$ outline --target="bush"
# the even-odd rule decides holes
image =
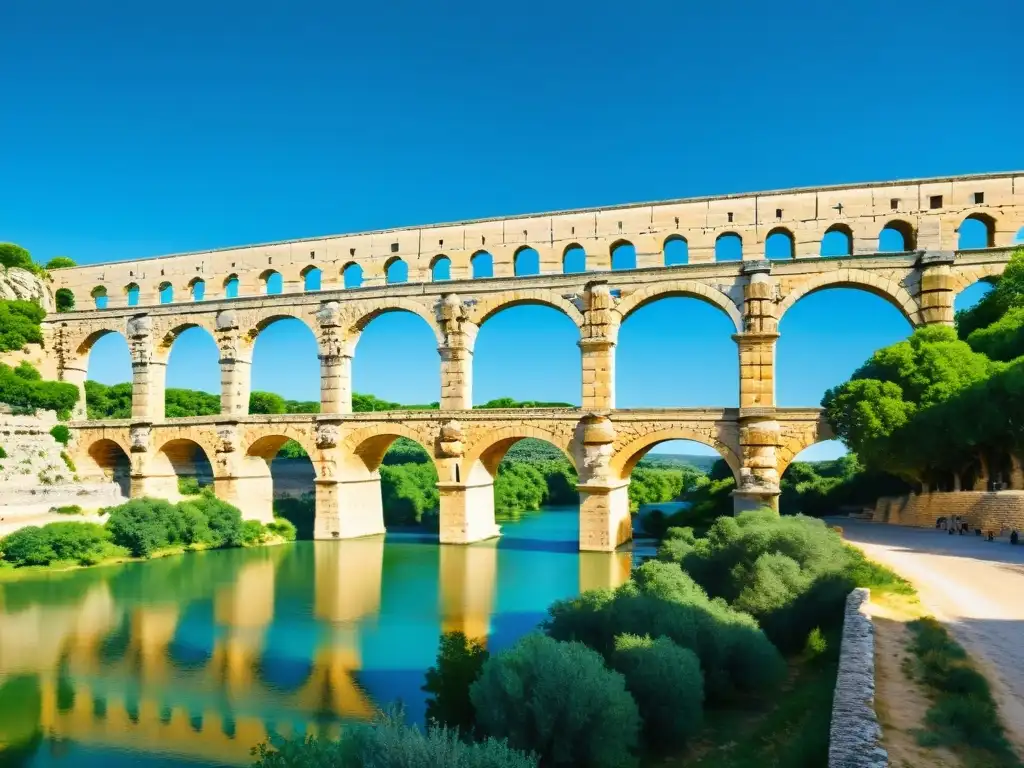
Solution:
[[[62,460],[68,469],[72,473],[76,472],[76,467],[73,461],[69,455],[65,451],[61,451],[60,456]]]
[[[720,704],[747,693],[768,691],[780,683],[785,673],[785,665],[779,653],[749,615],[733,610],[722,600],[710,600],[701,588],[676,565],[650,559],[634,571],[633,579],[612,592],[605,590],[585,593],[579,597],[554,603],[543,627],[552,638],[563,640],[580,640],[611,660],[616,636],[623,633],[655,637],[664,636],[680,646],[692,650],[700,661],[705,678],[705,693],[709,703]]]
[[[275,517],[273,522],[267,524],[266,529],[271,533],[286,541],[295,541],[297,538],[297,530],[294,524],[286,518],[280,517]]]
[[[16,531],[0,541],[0,547],[3,551],[3,559],[16,566],[37,565],[45,566],[55,561],[67,560],[92,562],[100,556],[110,539],[108,532],[100,525],[93,523],[59,522],[40,527],[30,526]]]
[[[8,456],[5,450],[1,445],[0,447],[0,459],[8,458]]]
[[[74,260],[66,256],[58,256],[50,259],[45,265],[45,269],[50,270],[75,267],[76,263]]]
[[[384,714],[373,723],[355,725],[346,729],[340,742],[309,737],[304,740],[283,740],[272,748],[265,744],[259,745],[255,751],[257,768],[413,768],[535,768],[538,764],[535,758],[509,748],[505,743],[491,739],[475,744],[468,744],[459,740],[457,732],[443,728],[432,728],[425,735],[418,727],[404,725],[400,714]]]
[[[70,430],[66,425],[58,424],[51,429],[49,433],[56,441],[65,446],[66,446],[70,440]]]
[[[579,643],[561,643],[539,634],[530,634],[510,648],[486,661],[478,679],[471,687],[470,696],[480,731],[485,735],[506,739],[513,748],[535,751],[545,766],[583,765],[612,768],[636,765],[632,753],[636,746],[640,722],[636,704],[626,689],[623,675],[606,668],[599,654]]]
[[[31,258],[30,252],[22,247],[12,243],[0,243],[0,265],[6,268],[19,268],[37,272],[38,268]]]
[[[460,632],[446,632],[441,636],[436,665],[427,670],[425,683],[422,690],[429,694],[426,703],[426,717],[428,724],[451,728],[468,737],[474,735],[475,725],[474,713],[469,694],[470,686],[479,678],[481,670],[489,655],[483,645]]]
[[[59,313],[73,311],[75,307],[75,298],[73,292],[66,288],[59,288],[54,294],[56,310]]]
[[[204,544],[217,548],[243,546],[242,520],[240,510],[232,505],[208,494],[203,494],[198,497],[181,502],[179,506],[185,513],[197,516],[205,521],[205,529],[203,535],[186,542],[190,544]]]
[[[819,628],[815,627],[809,634],[806,641],[804,650],[805,656],[809,659],[815,659],[824,655],[828,648],[828,645],[825,637]]]
[[[195,496],[201,494],[201,489],[197,477],[178,477],[177,484],[178,493],[184,496]]]
[[[252,546],[263,543],[266,539],[266,528],[257,520],[246,520],[242,522],[241,531],[242,541],[245,546]]]
[[[63,506],[51,508],[51,512],[59,514],[76,515],[81,515],[83,511],[82,507],[78,505],[66,505]]]
[[[703,679],[698,658],[691,650],[682,648],[663,636],[653,641],[649,636],[621,635],[616,638],[613,659],[613,667],[624,675],[627,688],[637,703],[643,722],[645,740],[649,746],[663,750],[679,749],[699,731],[701,725],[703,700]]]
[[[32,301],[22,300],[0,300],[0,351],[22,350],[29,342],[42,344],[42,335],[40,323],[45,316],[45,311],[39,305]]]
[[[68,414],[78,401],[78,389],[75,385],[67,383],[41,380],[38,371],[28,364],[23,362],[16,369],[0,363],[0,401],[16,407],[31,410],[40,409],[53,410],[61,414]]]
[[[180,541],[184,524],[178,508],[168,502],[157,499],[134,499],[120,506],[107,509],[108,517],[106,526],[114,543],[128,549],[135,557],[150,557],[154,551]]]

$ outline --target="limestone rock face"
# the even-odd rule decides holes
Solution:
[[[6,269],[0,266],[0,299],[7,300],[19,299],[37,301],[49,313],[55,311],[55,306],[53,294],[49,284],[27,270],[16,268]]]

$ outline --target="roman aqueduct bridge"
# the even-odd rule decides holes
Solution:
[[[85,421],[84,394],[74,422],[74,456],[82,473],[109,474],[120,456],[130,457],[132,494],[176,497],[176,472],[198,446],[212,462],[216,495],[242,506],[248,516],[270,519],[272,492],[269,463],[286,440],[294,439],[308,451],[316,471],[316,536],[345,539],[384,531],[378,469],[388,446],[401,435],[419,442],[433,456],[439,479],[442,543],[467,543],[494,536],[493,479],[505,451],[520,438],[539,437],[561,448],[579,471],[582,550],[612,550],[630,537],[627,489],[632,466],[659,442],[688,438],[716,447],[737,476],[736,509],[777,502],[780,475],[799,451],[831,435],[818,410],[775,407],[775,349],[780,321],[788,309],[811,292],[838,286],[860,288],[891,302],[913,326],[953,323],[953,299],[965,286],[1000,274],[1024,231],[1024,173],[843,186],[641,204],[338,236],[79,267],[54,272],[55,287],[97,307],[51,316],[43,330],[61,379],[84,387],[90,349],[106,333],[123,333],[131,348],[133,375],[132,419]],[[694,297],[720,309],[734,325],[740,368],[739,409],[615,409],[615,344],[622,320],[649,302],[671,296]],[[477,330],[493,313],[520,304],[543,304],[563,312],[579,328],[582,372],[581,409],[472,410],[472,356]],[[427,321],[437,338],[441,375],[440,410],[351,413],[351,361],[360,333],[374,317],[393,311],[412,312]],[[297,318],[317,334],[321,365],[321,413],[272,416],[248,415],[252,345],[263,330],[281,318]],[[205,328],[220,346],[222,412],[218,416],[172,419],[164,416],[164,374],[172,343],[191,326]],[[960,247],[966,221],[982,235],[975,248]],[[666,253],[686,251],[686,263],[666,265]],[[881,253],[880,238],[898,239],[895,252]],[[819,256],[824,241],[838,245],[838,255]],[[721,261],[726,243],[740,259]]]

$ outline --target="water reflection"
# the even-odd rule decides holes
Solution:
[[[0,762],[38,766],[135,763],[248,765],[251,747],[273,735],[323,734],[337,739],[346,720],[370,718],[376,707],[401,699],[411,719],[423,718],[423,674],[433,662],[440,631],[460,630],[498,651],[537,624],[550,602],[590,588],[616,586],[629,576],[631,553],[578,553],[559,545],[576,541],[577,514],[572,510],[547,512],[505,526],[503,539],[465,547],[441,546],[421,537],[401,535],[263,549],[197,553],[185,557],[58,575],[42,580],[0,586]]]

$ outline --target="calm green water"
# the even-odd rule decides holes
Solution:
[[[411,720],[423,720],[423,673],[434,661],[440,632],[456,628],[484,639],[491,650],[500,650],[537,625],[551,601],[594,587],[616,585],[627,577],[634,553],[577,553],[578,510],[551,509],[504,526],[501,540],[464,547],[441,547],[432,539],[405,533],[344,542],[307,542],[272,548],[199,553],[152,562],[86,570],[31,582],[0,585],[0,749],[0,763],[26,766],[235,765],[251,763],[249,748],[275,734],[320,733],[337,736],[344,721],[369,717],[375,707],[401,699]]]

